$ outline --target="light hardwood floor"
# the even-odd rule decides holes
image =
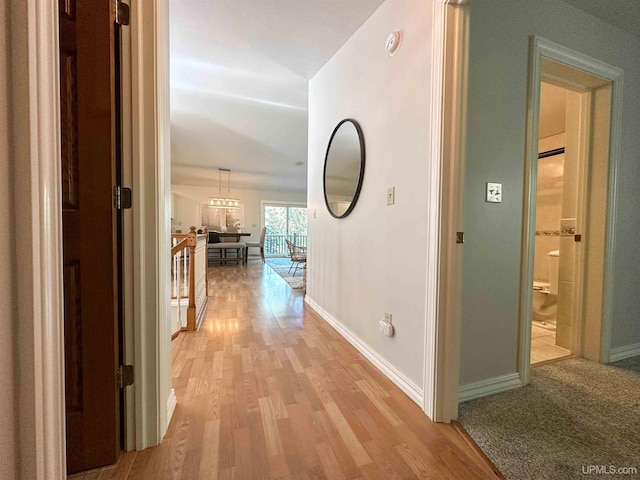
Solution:
[[[344,339],[305,305],[301,291],[293,290],[265,264],[250,262],[248,266],[213,267],[210,271],[210,299],[200,332],[183,332],[173,343],[173,384],[179,402],[168,432],[160,447],[124,454],[118,465],[74,478],[111,479],[368,479],[485,479],[501,477],[458,426],[432,423],[412,401],[365,359]]]

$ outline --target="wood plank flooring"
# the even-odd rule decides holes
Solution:
[[[291,289],[269,266],[250,261],[248,266],[213,267],[210,271],[210,297],[201,329],[197,332],[183,332],[173,343],[172,362],[173,382],[178,402],[168,433],[160,446],[124,455],[117,466],[73,478],[112,479],[312,479],[345,480],[368,479],[481,479],[500,478],[491,465],[453,425],[433,424],[410,399],[365,359],[333,329],[304,305],[302,292]]]

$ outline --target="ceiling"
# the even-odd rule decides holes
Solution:
[[[232,169],[232,187],[272,190],[306,191],[308,81],[369,17],[384,0],[171,0],[171,101],[172,183],[218,187],[218,168]],[[568,3],[630,33],[640,36],[640,0],[563,0]]]
[[[640,37],[640,0],[564,0],[565,2],[590,14],[601,19],[610,24],[620,29],[636,36]]]
[[[171,0],[171,105],[172,183],[218,186],[218,168],[232,169],[232,188],[305,191],[307,170],[307,125],[308,81],[369,17],[384,0]]]

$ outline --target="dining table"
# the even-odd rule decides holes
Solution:
[[[247,237],[251,235],[251,233],[247,232],[225,232],[213,231],[221,238],[234,238],[236,242],[240,242],[241,237]]]

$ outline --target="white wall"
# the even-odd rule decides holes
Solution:
[[[16,333],[14,327],[16,319],[14,307],[14,285],[15,275],[12,262],[13,258],[12,252],[15,245],[12,241],[13,222],[10,161],[11,152],[9,142],[9,124],[10,74],[8,52],[9,44],[8,2],[3,2],[0,6],[0,29],[3,33],[0,37],[0,216],[4,225],[0,232],[0,270],[0,283],[3,291],[0,297],[0,361],[2,367],[0,371],[0,403],[1,407],[0,412],[0,453],[0,478],[18,478],[17,461],[17,433],[16,424],[18,420],[14,387],[14,373],[17,369],[14,345]]]
[[[258,242],[261,228],[261,201],[293,202],[307,204],[306,192],[284,192],[280,191],[232,189],[231,193],[233,198],[238,198],[244,206],[245,212],[245,223],[241,231],[251,233],[251,237],[245,237],[249,241]],[[208,187],[188,185],[172,185],[172,192],[175,196],[174,221],[177,228],[186,233],[190,226],[199,226],[201,221],[200,216],[200,204],[207,203],[210,196],[217,195],[217,189],[213,187]]]
[[[640,217],[636,212],[640,197],[637,191],[637,180],[640,176],[640,136],[636,133],[640,120],[640,40],[557,0],[534,2],[526,0],[475,1],[472,6],[470,46],[468,128],[465,198],[465,237],[460,381],[462,385],[517,371],[518,314],[524,173],[525,133],[529,40],[533,34],[561,44],[624,70],[623,126],[618,189],[618,217],[615,221],[616,240],[612,348],[640,342],[640,323],[637,319],[640,308],[640,251],[637,247],[637,239],[640,234]],[[487,181],[503,183],[503,204],[484,203],[484,186]]]
[[[431,1],[387,0],[329,61],[309,83],[309,155],[308,200],[309,215],[308,298],[340,322],[372,350],[376,352],[421,390],[423,385],[424,353],[427,232],[427,201],[429,190],[429,167],[430,57],[432,5]],[[361,124],[366,150],[366,168],[360,197],[352,213],[344,219],[334,219],[326,209],[322,189],[323,165],[327,143],[336,124],[344,118],[353,118]],[[388,33],[398,29],[403,31],[403,43],[395,57],[388,57],[384,48]],[[385,311],[392,313],[396,334],[393,338],[384,337],[377,331],[377,321],[384,318]],[[395,185],[396,203],[392,206],[386,206],[386,189]]]

